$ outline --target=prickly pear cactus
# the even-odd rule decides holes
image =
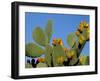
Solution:
[[[26,56],[32,57],[33,58],[38,57],[37,60],[37,62],[34,61],[34,63],[37,68],[40,67],[53,67],[64,66],[68,66],[85,65],[89,65],[89,56],[81,55],[81,51],[82,51],[87,41],[88,43],[89,39],[89,36],[90,32],[89,28],[89,24],[85,22],[80,22],[79,27],[78,27],[76,32],[74,33],[70,33],[67,37],[67,42],[69,46],[68,48],[63,45],[63,43],[62,39],[58,38],[54,38],[52,41],[52,45],[51,46],[50,41],[52,36],[53,28],[52,21],[50,20],[49,19],[44,30],[39,27],[36,27],[33,32],[32,36],[33,36],[34,41],[33,43],[29,43],[25,45],[25,52]],[[44,55],[44,57],[41,57],[41,55]],[[31,65],[30,63],[29,65]]]

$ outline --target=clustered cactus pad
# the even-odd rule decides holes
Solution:
[[[25,51],[26,56],[31,57],[33,58],[32,61],[33,59],[33,61],[29,63],[32,64],[33,67],[52,67],[65,66],[69,66],[84,65],[88,65],[89,63],[89,56],[81,55],[81,51],[83,50],[84,46],[85,45],[88,40],[89,42],[89,24],[86,22],[80,22],[79,27],[78,27],[76,32],[75,33],[71,33],[68,35],[66,40],[69,46],[69,48],[68,48],[63,45],[63,41],[59,38],[56,38],[52,40],[52,44],[51,46],[50,41],[52,36],[53,30],[52,24],[54,23],[50,20],[48,20],[47,24],[44,30],[40,27],[36,27],[33,31],[32,37],[33,35],[33,41],[34,39],[35,43],[30,43],[26,44]],[[34,59],[35,58],[37,57],[36,63],[34,60]],[[44,57],[41,57],[39,56],[44,55]]]
[[[33,43],[28,43],[30,44],[26,44],[26,56],[37,57],[44,53],[44,50],[39,46]]]

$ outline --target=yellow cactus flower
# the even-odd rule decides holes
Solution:
[[[87,22],[83,22],[84,28],[88,28],[89,26],[89,24]]]
[[[86,22],[81,22],[78,29],[80,33],[81,32],[82,32],[84,28],[89,28],[89,24]]]
[[[83,31],[84,25],[80,25],[79,28],[82,32]]]
[[[79,27],[78,30],[81,34],[83,32],[83,28]]]
[[[85,39],[86,38],[82,35],[80,35],[80,39],[84,41]]]
[[[84,26],[83,22],[81,22],[78,29],[80,29],[78,30],[82,32],[84,28]]]
[[[81,65],[83,63],[85,59],[84,56],[80,56],[79,61]]]
[[[70,60],[74,55],[76,53],[73,53],[75,52],[70,50],[67,54],[67,56]]]
[[[78,26],[83,27],[84,26],[83,22],[80,22],[80,25]]]
[[[53,44],[54,46],[58,45],[61,45],[62,47],[63,43],[62,41],[59,37],[58,39],[53,39],[52,45]]]
[[[85,24],[84,28],[89,28],[89,24]]]
[[[62,46],[63,44],[62,40],[61,39],[57,39],[57,44]]]
[[[80,32],[78,31],[77,30],[75,34],[78,36],[80,35]]]
[[[64,62],[64,58],[65,57],[61,56],[57,59],[57,63],[63,63]]]
[[[81,39],[78,40],[80,44],[83,44],[83,40]]]
[[[38,61],[41,62],[45,62],[45,58],[38,58]]]
[[[81,23],[80,21],[79,27],[75,34],[79,37],[79,40],[78,40],[81,45],[84,41],[85,40],[89,40],[89,35],[90,31],[89,28],[89,24],[86,22],[82,21]],[[87,37],[84,37],[82,34],[82,33],[84,30],[85,28],[86,30]]]

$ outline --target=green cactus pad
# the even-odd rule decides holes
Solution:
[[[53,60],[54,66],[60,66],[58,65],[62,66],[61,65],[63,66],[63,59],[64,61],[67,60],[64,50],[64,49],[61,45],[57,45],[53,47]]]
[[[52,34],[52,21],[50,20],[49,19],[45,29],[45,32],[48,38],[48,42],[49,44]]]
[[[45,46],[47,44],[47,40],[46,36],[44,32],[40,27],[36,27],[34,31],[33,32],[33,37],[34,41],[40,45]]]
[[[67,38],[67,42],[70,47],[74,47],[72,46],[76,43],[76,39],[77,39],[74,33],[72,33],[68,35]]]
[[[51,55],[53,51],[51,46],[50,45],[46,45],[45,52],[45,58],[47,64],[49,64],[47,65],[51,67],[51,63],[52,59]]]
[[[46,63],[38,63],[37,66],[37,68],[46,67],[48,67]]]
[[[33,43],[30,43],[28,44],[25,45],[25,50],[26,54],[25,52],[26,56],[37,57],[42,55],[43,53],[44,55],[44,50],[40,47],[37,45]]]

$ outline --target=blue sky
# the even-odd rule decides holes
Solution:
[[[80,15],[64,14],[54,14],[44,13],[40,13],[26,12],[25,15],[25,43],[34,42],[33,38],[32,37],[32,33],[34,29],[38,26],[39,26],[43,29],[44,29],[48,20],[52,20],[53,22],[53,34],[51,40],[50,44],[51,43],[53,38],[61,38],[63,40],[64,46],[68,47],[66,40],[68,34],[73,33],[76,31],[78,26],[81,21],[85,21],[89,23],[89,16],[87,15]],[[82,54],[89,54],[89,42],[87,42],[82,52]]]

